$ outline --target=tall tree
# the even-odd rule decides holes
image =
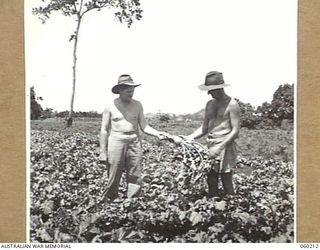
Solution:
[[[284,85],[280,85],[273,95],[273,99],[271,103],[270,104],[266,102],[261,105],[263,106],[259,106],[257,110],[261,115],[262,118],[272,120],[274,125],[276,126],[280,126],[283,120],[286,120],[293,121],[294,117],[294,85],[292,84],[282,84]]]
[[[38,102],[37,100],[42,100],[42,97],[37,97],[33,86],[31,87],[30,88],[30,115],[31,120],[35,120],[39,119],[43,111],[42,107],[41,106]]]
[[[95,10],[100,11],[101,9],[106,7],[115,9],[115,12],[114,12],[116,19],[122,23],[127,23],[128,28],[130,28],[134,20],[140,20],[142,17],[142,10],[140,7],[140,0],[40,0],[45,4],[33,9],[33,14],[37,16],[45,23],[50,17],[53,12],[61,12],[65,16],[75,17],[76,21],[76,26],[75,31],[70,37],[69,41],[74,41],[73,56],[73,72],[72,93],[71,97],[70,108],[67,120],[67,125],[68,127],[72,126],[73,118],[73,110],[75,93],[76,81],[77,50],[77,46],[79,38],[79,33],[81,24],[84,17],[88,12]]]
[[[240,107],[241,115],[240,117],[241,127],[245,127],[249,129],[253,129],[257,127],[256,126],[259,120],[259,117],[254,107],[249,103],[245,103],[238,99],[236,99]]]

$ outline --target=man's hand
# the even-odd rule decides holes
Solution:
[[[192,137],[185,136],[181,135],[175,136],[177,135],[170,135],[170,137],[168,137],[168,140],[174,143],[179,145],[183,143],[184,142],[190,142],[194,140]]]
[[[171,137],[171,135],[169,133],[160,131],[157,135],[157,137],[161,140],[163,140]]]
[[[99,161],[101,163],[106,163],[107,161],[107,156],[106,152],[102,152],[101,154],[100,152]]]
[[[189,135],[190,136],[179,135],[179,137],[180,137],[185,141],[194,141],[194,138],[193,137]]]
[[[217,147],[212,147],[209,149],[209,153],[211,158],[216,158],[220,157],[220,155],[223,149],[223,147],[219,146],[215,146]]]
[[[181,136],[177,136],[173,135],[172,138],[173,142],[176,144],[181,144],[184,140]]]
[[[160,132],[159,134],[161,135],[157,137],[161,140],[169,140],[169,141],[177,144],[181,144],[181,143],[183,140],[181,136],[178,136],[172,135],[166,132]]]

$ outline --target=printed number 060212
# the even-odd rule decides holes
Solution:
[[[318,249],[319,247],[319,245],[317,244],[306,243],[304,244],[300,244],[300,248],[305,249]]]

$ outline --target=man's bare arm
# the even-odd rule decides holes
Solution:
[[[147,124],[147,122],[145,118],[142,105],[139,103],[140,104],[139,119],[139,124],[142,131],[147,134],[150,135],[157,137],[160,139],[162,139],[161,136],[166,133],[158,131]]]
[[[194,139],[198,139],[202,137],[208,133],[209,122],[208,115],[208,109],[209,101],[206,106],[205,113],[205,115],[203,123],[200,127],[191,134],[187,136],[187,139],[194,140]]]
[[[110,129],[110,112],[108,108],[109,107],[106,107],[102,115],[102,120],[100,132],[100,160],[105,161],[107,157],[107,145],[108,133]]]

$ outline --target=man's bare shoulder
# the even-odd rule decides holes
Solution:
[[[130,100],[132,101],[132,104],[137,105],[142,105],[141,102],[135,99]]]
[[[112,108],[112,107],[114,104],[114,100],[109,100],[111,101],[107,102],[103,111],[103,113],[107,113],[111,112]]]
[[[142,108],[142,105],[140,101],[133,99],[132,100],[132,104],[133,106],[138,108]]]
[[[237,99],[231,98],[230,103],[231,106],[234,106],[239,107],[239,103],[235,100]]]
[[[207,110],[211,108],[214,103],[214,100],[212,99],[208,101],[206,105],[206,108],[205,109]]]
[[[240,107],[237,101],[233,98],[231,98],[229,105],[229,109],[235,111],[240,111]]]

